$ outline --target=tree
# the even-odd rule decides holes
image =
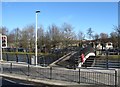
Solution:
[[[89,39],[93,38],[93,33],[92,28],[88,28],[87,33]]]
[[[94,35],[94,39],[97,41],[99,39],[99,35],[97,33]]]
[[[85,36],[83,32],[81,30],[80,32],[79,30],[78,35],[79,40],[84,40]]]
[[[0,27],[0,33],[3,35],[8,35],[8,28],[4,26],[5,27]]]
[[[19,44],[20,41],[19,41],[21,36],[21,30],[17,27],[18,28],[13,29],[8,36],[8,41],[10,46],[18,48],[20,46],[20,42]]]
[[[44,49],[46,45],[45,41],[46,37],[45,39],[45,34],[43,26],[40,26],[40,28],[38,28],[38,47],[41,51],[43,47]]]
[[[33,36],[35,36],[34,29],[35,31],[35,26],[33,25],[29,25],[25,27],[24,27],[21,32],[21,34],[20,43],[21,47],[28,49],[28,47],[30,51],[31,50],[34,48],[35,37]]]
[[[117,32],[111,32],[110,35],[111,40],[115,48],[116,46],[117,48],[117,43],[115,42],[119,42],[117,40]]]
[[[107,42],[108,38],[108,34],[104,33],[100,33],[100,38],[102,46],[102,50],[104,46],[105,48],[105,43]]]
[[[48,52],[51,50],[51,44],[52,46],[51,41],[51,40],[49,31],[48,30],[45,34],[45,42],[46,48]]]
[[[82,40],[84,40],[85,36],[83,32],[81,31],[78,32],[79,45],[80,46],[82,46]]]
[[[100,37],[103,42],[108,42],[106,41],[108,37],[108,34],[104,33],[100,33]]]
[[[73,31],[74,27],[73,29],[72,25],[65,23],[62,25],[63,32],[62,30],[63,34],[64,38],[63,36],[63,42],[66,42],[63,44],[67,47],[71,44],[73,44],[73,40],[75,39],[75,33]]]
[[[120,48],[120,24],[117,28],[117,26],[114,26],[115,31],[117,32],[117,36],[118,40],[117,43],[118,41],[118,48]]]

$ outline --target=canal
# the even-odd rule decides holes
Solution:
[[[3,53],[3,60],[8,61],[14,61],[20,63],[21,62],[31,64],[33,64],[34,66],[35,62],[35,58],[34,54],[19,54],[7,53]],[[56,55],[58,56],[54,55],[38,55],[38,65],[45,66],[47,66],[59,58],[61,55]]]
[[[116,54],[116,58],[111,58],[114,56],[109,55],[111,56],[106,57],[108,56],[102,56],[96,57],[94,63],[92,67],[96,67],[109,68],[120,68],[120,55],[117,56]],[[35,60],[33,59],[35,59],[33,54],[14,54],[8,53],[10,54],[6,53],[3,53],[3,59],[7,61],[14,61],[19,62],[17,63],[24,62],[29,64],[33,64],[34,65],[35,64]],[[49,64],[53,63],[55,61],[60,58],[63,54],[61,55],[38,55],[38,65],[45,66],[49,66]]]

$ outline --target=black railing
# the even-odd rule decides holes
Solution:
[[[111,69],[104,70],[106,69],[93,69],[87,68],[89,69],[81,68],[77,68],[76,70],[70,69],[61,68],[51,67],[36,67],[28,64],[28,65],[19,64],[11,63],[3,63],[2,66],[3,70],[2,72],[3,74],[7,74],[11,76],[13,75],[14,76],[20,76],[20,75],[24,76],[28,76],[30,78],[39,79],[43,79],[58,80],[70,82],[74,82],[80,84],[82,83],[87,84],[92,84],[103,85],[107,85],[117,87],[118,83],[118,72],[115,70],[113,69],[109,70]]]

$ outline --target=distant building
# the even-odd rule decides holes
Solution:
[[[102,50],[102,45],[100,43],[97,45],[97,49]]]
[[[106,49],[113,49],[113,43],[109,42],[107,42],[106,45]]]

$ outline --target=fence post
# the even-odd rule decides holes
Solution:
[[[15,54],[16,56],[16,62],[18,62],[18,58],[17,54]]]
[[[6,52],[6,59],[8,62],[8,54]]]
[[[108,50],[106,50],[106,68],[108,69],[109,68],[108,63],[108,53],[109,55]]]
[[[0,72],[2,75],[3,71],[4,66],[1,64],[0,63],[1,72]]]
[[[50,67],[50,79],[52,79],[52,67]]]
[[[10,73],[12,73],[12,63],[10,63]]]
[[[29,77],[30,68],[29,63],[28,66],[28,75]]]
[[[80,83],[80,67],[79,69],[79,85]]]
[[[117,70],[115,70],[115,87],[117,87]]]
[[[30,62],[27,52],[26,54],[27,59],[26,57],[26,59],[28,64],[30,64]]]

